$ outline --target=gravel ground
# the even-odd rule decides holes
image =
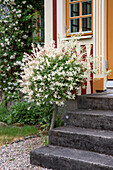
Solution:
[[[20,142],[11,144],[7,144],[7,146],[4,145],[0,147],[0,170],[48,170],[45,168],[43,168],[35,166],[30,165],[30,151],[37,148],[42,146],[42,142],[40,137],[38,137],[36,138],[28,139]]]

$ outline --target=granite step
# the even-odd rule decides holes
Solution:
[[[111,156],[106,155],[92,152],[68,148],[57,146],[48,145],[30,152],[30,162],[33,166],[34,165],[45,167],[50,169],[51,168],[54,170],[113,170],[113,157]]]
[[[113,94],[111,93],[103,93],[99,94],[94,94],[84,95],[78,96],[77,100],[78,108],[79,109],[90,109],[105,110],[113,110]]]
[[[77,109],[79,110],[71,111],[67,112],[65,119],[65,125],[68,126],[72,126],[84,128],[100,129],[103,130],[113,130],[113,111],[111,110],[93,110],[89,109],[91,110],[86,109],[88,110],[82,109],[83,110]]]
[[[73,148],[90,151],[107,154],[109,155],[113,155],[113,131],[98,130],[82,128],[74,127],[68,127],[63,126],[65,127],[61,127],[51,130],[49,136],[49,144],[54,145],[66,147]]]

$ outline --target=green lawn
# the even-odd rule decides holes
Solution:
[[[35,126],[31,126],[25,125],[27,126],[19,127],[10,126],[6,127],[0,127],[0,146],[4,144],[9,143],[15,140],[26,137],[27,136],[36,135],[38,132],[37,128]]]

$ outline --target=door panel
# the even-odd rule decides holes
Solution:
[[[108,68],[109,70],[112,69],[112,71],[110,75],[109,74],[108,79],[113,79],[113,0],[108,0],[108,29],[107,27],[108,33]]]

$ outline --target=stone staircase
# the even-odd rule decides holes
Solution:
[[[30,152],[30,160],[31,164],[44,167],[49,168],[56,170],[113,170],[113,93],[103,93],[99,94],[94,94],[90,95],[78,96],[77,103],[78,108],[73,110],[73,104],[71,104],[71,108],[66,113],[64,126],[52,130],[49,135],[49,145],[35,150]]]

